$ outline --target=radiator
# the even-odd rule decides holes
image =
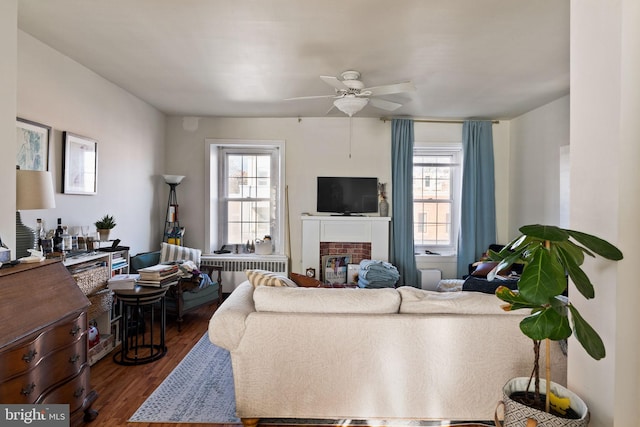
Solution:
[[[436,290],[438,284],[442,277],[442,272],[437,269],[419,269],[420,276],[421,288],[427,290]]]
[[[288,277],[288,260],[286,256],[281,255],[203,255],[201,259],[201,265],[205,265],[218,266],[222,267],[222,285],[223,293],[230,293],[241,283],[247,279],[245,271],[249,269],[260,269],[280,273]]]

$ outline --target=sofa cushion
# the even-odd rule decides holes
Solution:
[[[397,313],[400,306],[400,296],[396,289],[387,288],[381,289],[333,288],[313,288],[305,287],[289,288],[257,287],[254,292],[254,303],[257,311],[307,313],[320,313],[335,314],[339,313],[362,314],[382,314]]]
[[[268,287],[297,287],[297,285],[290,279],[280,274],[265,270],[257,269],[251,270],[246,270],[246,274],[250,283],[255,287],[267,286]]]
[[[190,260],[194,262],[198,267],[200,266],[201,256],[202,251],[199,249],[184,247],[171,244],[164,242],[161,245],[160,259],[160,263],[163,263],[177,261]]]
[[[501,308],[502,302],[494,295],[475,292],[439,292],[423,290],[408,286],[404,286],[397,289],[402,299],[399,312],[406,314],[484,314],[525,315],[526,311],[512,311],[506,312]]]

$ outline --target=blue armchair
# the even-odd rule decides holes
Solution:
[[[181,329],[181,325],[183,321],[183,315],[188,312],[203,306],[214,303],[221,304],[222,300],[222,281],[221,274],[222,268],[215,266],[203,266],[197,265],[200,271],[207,274],[214,282],[210,285],[200,289],[200,282],[198,277],[180,279],[177,284],[171,287],[167,292],[165,299],[165,304],[167,313],[176,315],[178,324],[179,332]],[[139,269],[158,264],[161,262],[161,251],[155,251],[134,255],[130,260],[130,269],[131,273],[136,273]]]

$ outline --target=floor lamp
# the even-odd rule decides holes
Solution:
[[[182,241],[182,229],[179,222],[178,215],[178,204],[177,199],[176,188],[186,176],[174,175],[163,175],[164,180],[170,187],[169,197],[168,200],[163,237],[163,242],[167,242],[171,244],[181,245]]]
[[[30,255],[27,249],[34,249],[37,245],[36,231],[24,225],[21,220],[20,211],[25,210],[46,209],[55,208],[55,200],[52,179],[50,172],[44,171],[23,170],[17,169],[16,174],[16,258],[17,259]]]

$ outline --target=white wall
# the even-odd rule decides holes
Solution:
[[[637,325],[640,325],[640,312],[637,308],[637,304],[640,299],[640,288],[637,284],[637,270],[634,264],[634,255],[640,252],[640,225],[638,221],[638,212],[640,212],[640,169],[637,164],[640,157],[640,93],[640,29],[637,24],[640,20],[640,2],[632,0],[622,1],[621,18],[621,53],[620,132],[619,179],[620,191],[618,216],[620,227],[618,231],[619,244],[626,255],[626,261],[617,266],[618,277],[615,307],[609,314],[615,316],[616,330],[615,378],[614,425],[621,427],[636,424],[640,418],[640,341]]]
[[[204,150],[205,138],[269,140],[284,140],[286,147],[286,166],[285,177],[288,188],[291,237],[292,269],[301,272],[301,213],[316,211],[316,176],[321,175],[377,176],[381,182],[391,182],[390,161],[390,124],[376,119],[352,118],[351,158],[349,155],[349,118],[305,118],[299,121],[295,118],[201,118],[195,130],[184,129],[182,117],[169,117],[167,121],[167,172],[186,176],[178,191],[181,225],[186,226],[185,245],[204,248],[205,240],[204,232],[206,195],[205,191]]]
[[[0,64],[0,146],[0,176],[2,184],[0,191],[3,207],[0,211],[0,237],[7,246],[12,249],[12,257],[15,257],[15,228],[16,218],[15,214],[16,186],[15,164],[16,154],[16,124],[15,120],[16,114],[16,91],[17,33],[17,0],[12,0],[0,1],[0,55],[1,59]]]
[[[569,95],[557,100],[529,112],[512,120],[510,131],[510,156],[509,161],[511,172],[509,179],[511,186],[509,190],[509,240],[519,236],[518,228],[524,225],[536,223],[556,225],[560,225],[560,148],[569,144]]]
[[[198,120],[169,117],[167,121],[167,173],[186,175],[185,181],[178,188],[181,225],[186,226],[185,245],[204,248],[205,240],[204,232],[206,195],[205,190],[205,161],[203,157],[205,138],[284,140],[286,145],[286,181],[288,186],[291,235],[292,270],[302,273],[301,258],[301,213],[306,212],[315,213],[316,195],[316,176],[342,175],[378,177],[381,182],[391,183],[391,123],[369,118],[352,118],[351,157],[349,157],[349,118],[305,118],[300,121],[296,118],[217,118],[205,117]],[[461,142],[461,125],[424,123],[416,123],[414,127],[416,141],[433,142]],[[497,157],[504,158],[508,141],[508,123],[494,124],[494,142]],[[506,183],[507,167],[496,171],[496,182]],[[498,194],[498,206],[507,206],[506,189]],[[499,235],[506,236],[506,229],[499,220]],[[506,219],[506,209],[501,208],[502,215]],[[388,184],[389,198],[394,197]]]
[[[637,304],[640,298],[634,259],[640,248],[640,225],[637,216],[640,205],[640,175],[638,164],[640,157],[640,83],[637,77],[640,73],[640,32],[636,23],[640,21],[640,7],[636,0],[604,1],[574,1],[571,6],[571,227],[596,234],[618,245],[626,256],[622,262],[587,261],[585,270],[595,284],[596,299],[589,302],[576,300],[576,306],[602,336],[607,350],[607,358],[597,362],[590,359],[574,340],[570,343],[568,381],[570,388],[585,399],[590,408],[593,427],[637,425],[640,414],[638,403],[640,399],[640,341],[637,330],[640,320]]]
[[[122,239],[121,245],[130,246],[132,253],[158,248],[162,236],[160,218],[164,221],[164,208],[166,201],[162,179],[157,176],[164,171],[164,148],[165,116],[152,107],[88,69],[56,51],[24,32],[18,30],[17,93],[17,116],[52,126],[52,138],[50,145],[49,169],[52,173],[56,189],[56,208],[50,210],[22,211],[22,219],[26,225],[35,227],[36,218],[43,218],[48,228],[53,228],[59,216],[67,226],[91,225],[106,213],[116,216],[117,225],[110,237]],[[64,130],[98,140],[98,193],[94,196],[61,194],[62,136]],[[15,144],[15,118],[11,139],[3,139],[1,144]],[[11,159],[16,159],[14,150]]]

